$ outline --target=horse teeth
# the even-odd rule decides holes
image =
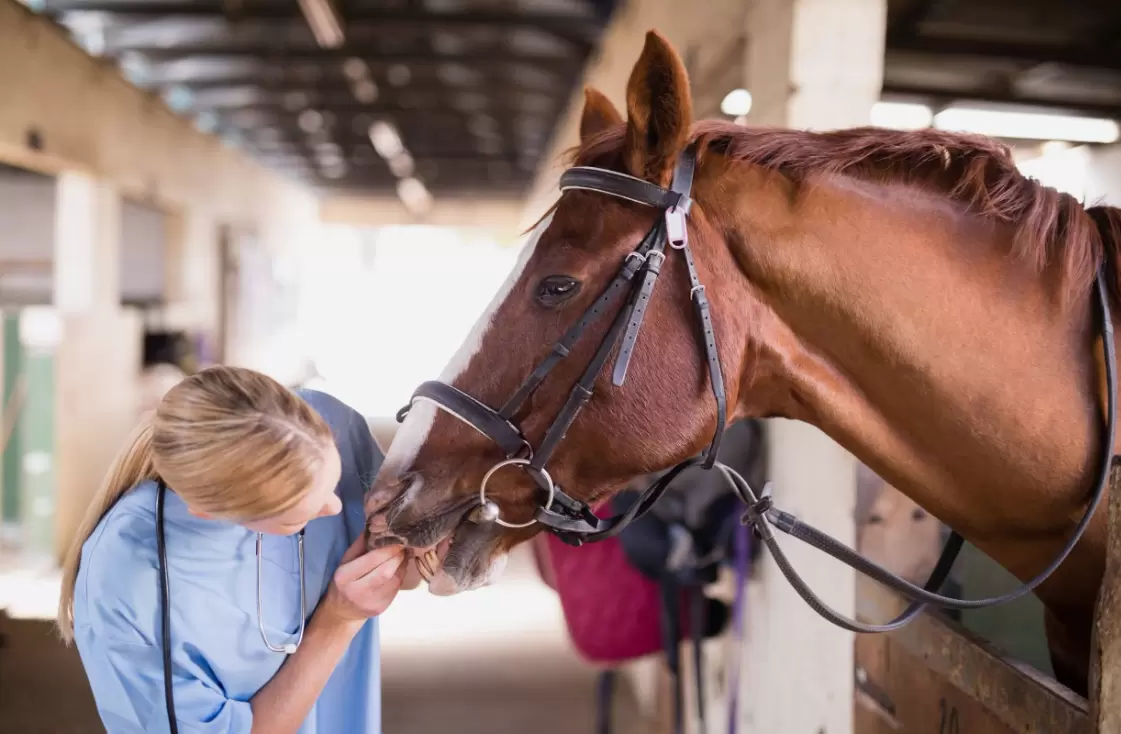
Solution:
[[[435,574],[435,567],[439,560],[438,556],[434,550],[430,550],[422,555],[414,555],[414,562],[419,573],[426,582],[430,582]]]

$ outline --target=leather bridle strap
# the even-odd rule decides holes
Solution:
[[[658,209],[667,210],[676,206],[680,208],[687,214],[691,208],[692,200],[688,198],[689,188],[682,189],[666,189],[641,179],[611,170],[592,167],[572,167],[563,172],[559,181],[559,188],[562,193],[574,189],[581,189],[609,195]],[[686,151],[681,158],[692,158],[692,151]],[[692,171],[688,173],[691,184]],[[682,160],[677,162],[680,169]]]
[[[636,249],[626,257],[619,271],[605,290],[585,311],[580,318],[553,347],[549,355],[540,363],[500,410],[498,414],[510,421],[527,399],[543,381],[557,364],[568,356],[588,327],[595,323],[622,290],[647,263],[648,254],[658,238],[658,229],[656,225],[647,234]]]
[[[679,204],[691,190],[695,167],[695,156],[689,152],[683,155],[675,168],[670,191],[680,197],[670,206],[665,208],[665,236],[659,236],[654,251],[660,256],[657,262],[648,260],[648,266],[636,299],[615,366],[612,379],[615,386],[622,386],[645,314],[665,256],[665,246],[668,240],[678,235],[674,228],[679,228],[683,232],[685,228],[685,209]]]
[[[501,448],[508,458],[530,449],[529,445],[518,429],[491,408],[465,393],[447,384],[437,381],[428,381],[421,384],[413,394],[409,405],[398,412],[398,421],[402,420],[412,404],[419,400],[428,401],[462,421],[493,441]]]
[[[552,499],[538,509],[536,519],[567,542],[575,544],[613,534],[650,507],[664,489],[667,483],[652,484],[653,494],[619,517],[604,522],[595,516],[585,502],[574,499],[557,486],[545,485],[544,467],[594,392],[594,384],[616,344],[622,339],[613,374],[613,385],[622,386],[652,294],[667,254],[666,245],[683,252],[690,281],[690,295],[702,330],[701,339],[717,408],[716,432],[704,457],[706,469],[714,463],[725,424],[726,403],[722,373],[708,304],[687,242],[686,215],[693,205],[689,196],[695,169],[695,152],[691,147],[679,158],[669,190],[619,172],[589,167],[571,168],[561,176],[560,190],[584,189],[658,208],[664,211],[633,252],[627,256],[615,277],[498,411],[454,387],[437,381],[422,383],[409,403],[426,399],[493,440],[510,458],[517,454],[525,455],[527,472]],[[567,358],[587,329],[608,309],[621,291],[641,273],[596,351],[536,450],[512,421],[525,402],[561,361]],[[397,416],[400,422],[408,412],[408,405]]]

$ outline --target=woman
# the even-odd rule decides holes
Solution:
[[[379,650],[376,621],[407,579],[402,548],[393,547],[365,553],[363,494],[383,460],[362,415],[334,398],[314,391],[293,392],[258,372],[217,366],[194,374],[169,390],[148,422],[142,423],[118,457],[90,507],[64,563],[58,626],[64,640],[76,643],[103,722],[110,734],[170,731],[165,699],[160,568],[157,541],[157,502],[163,485],[164,534],[168,569],[172,695],[178,732],[349,734],[380,734]],[[307,626],[301,627],[301,588],[305,586]]]

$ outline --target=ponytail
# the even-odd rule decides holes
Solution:
[[[87,509],[83,519],[76,532],[63,563],[57,626],[60,636],[65,643],[69,644],[73,642],[74,626],[73,612],[76,582],[83,546],[104,516],[127,491],[144,480],[156,478],[152,452],[153,416],[148,416],[137,426],[129,437],[124,448],[117,456]]]

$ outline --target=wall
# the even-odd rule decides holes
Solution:
[[[308,191],[256,165],[247,156],[196,130],[189,121],[174,114],[159,99],[135,88],[105,62],[91,58],[68,39],[62,30],[11,0],[0,0],[0,68],[21,70],[0,78],[0,161],[39,169],[84,171],[111,185],[120,194],[155,203],[177,219],[181,241],[168,286],[173,301],[172,318],[182,326],[212,329],[217,316],[216,231],[220,222],[254,225],[268,251],[288,251],[313,238],[318,222],[316,198]],[[31,151],[24,145],[29,131],[35,130],[44,144],[40,151]],[[257,364],[264,369],[286,369],[287,365]],[[269,339],[268,335],[245,335],[249,338]]]
[[[1105,203],[1121,207],[1121,144],[1090,147],[1086,149],[1087,157],[1085,191],[1087,204]]]
[[[121,197],[149,202],[167,213],[170,229],[166,286],[170,303],[163,321],[168,327],[214,332],[218,315],[218,228],[224,223],[253,229],[267,258],[280,258],[313,241],[318,227],[317,201],[310,192],[273,174],[171,112],[159,99],[132,86],[108,62],[91,58],[53,24],[12,0],[0,0],[0,67],[8,71],[0,79],[0,162],[59,176],[54,248],[56,301],[64,333],[57,355],[59,544],[64,542],[136,416],[141,324],[136,315],[119,307]],[[242,333],[236,360],[285,380],[302,361],[285,343],[286,333]],[[267,310],[276,307],[276,291],[263,290],[260,301],[244,307]],[[43,143],[34,151],[25,144],[33,131]]]

